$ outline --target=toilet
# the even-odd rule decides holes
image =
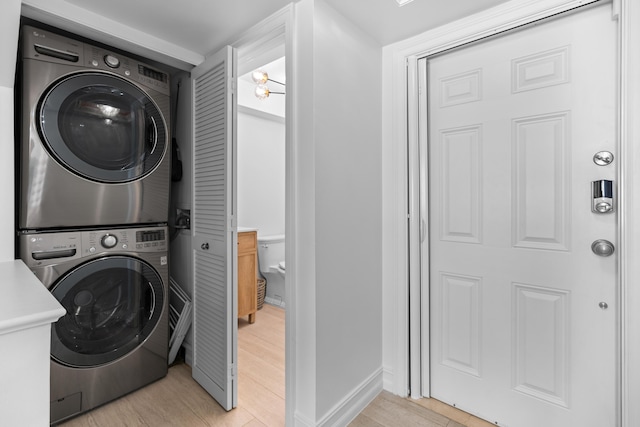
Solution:
[[[269,235],[267,236],[258,236],[258,261],[260,273],[266,280],[265,302],[277,306],[285,308],[285,235]]]

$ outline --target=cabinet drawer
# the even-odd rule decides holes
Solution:
[[[257,234],[254,230],[249,232],[242,232],[238,233],[238,251],[241,252],[256,250],[257,248]]]

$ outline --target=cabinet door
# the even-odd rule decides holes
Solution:
[[[257,237],[256,232],[243,232],[238,234],[238,317],[249,315],[249,322],[253,323],[254,319],[253,316],[257,309],[257,286],[256,282],[257,276],[257,261],[256,257],[257,245]]]

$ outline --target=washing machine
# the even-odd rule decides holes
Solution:
[[[165,376],[168,370],[169,317],[168,312],[168,235],[166,226],[26,233],[19,234],[20,255],[22,259],[66,310],[66,314],[51,326],[51,424],[56,423],[79,414],[124,395]]]
[[[21,127],[19,141],[19,229],[28,230],[74,227],[93,227],[159,223],[167,222],[170,184],[170,90],[168,74],[162,70],[116,52],[31,26],[22,27],[19,69],[21,85]]]

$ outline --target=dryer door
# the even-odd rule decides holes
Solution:
[[[158,107],[148,95],[135,85],[116,75],[98,72],[83,72],[69,75],[51,85],[41,99],[36,114],[38,129],[43,142],[52,156],[62,165],[70,171],[85,178],[98,182],[111,183],[127,182],[138,179],[153,171],[163,158],[168,144],[168,134],[163,116]]]
[[[92,367],[102,365],[121,358],[141,345],[154,330],[161,316],[164,303],[163,283],[160,277],[154,269],[143,261],[134,258],[122,256],[114,256],[96,259],[81,265],[63,276],[51,290],[52,294],[66,309],[67,313],[52,326],[51,351],[52,358],[62,364],[73,367]]]

